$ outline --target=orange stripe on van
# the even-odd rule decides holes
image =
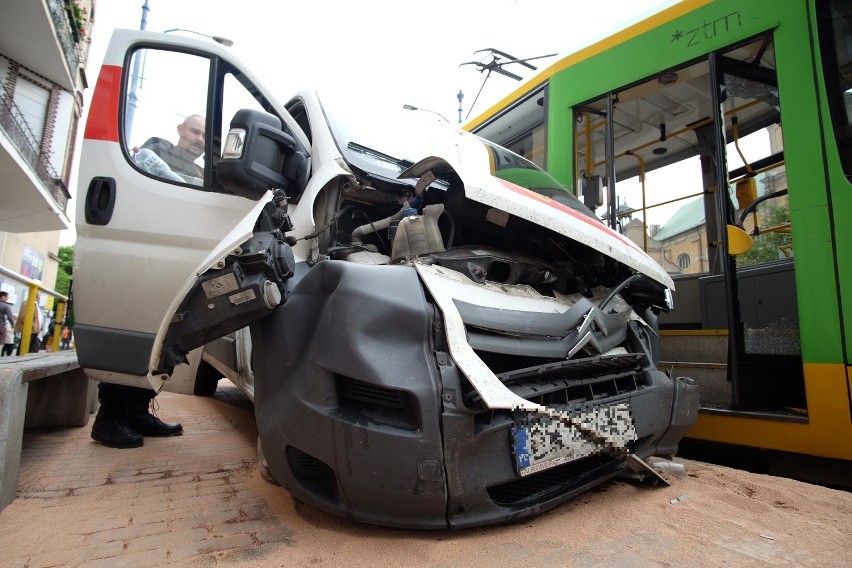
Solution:
[[[104,65],[101,69],[92,99],[84,135],[85,139],[119,142],[118,120],[119,112],[119,98],[121,87],[122,68],[118,66]]]

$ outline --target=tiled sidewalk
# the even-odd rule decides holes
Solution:
[[[282,527],[268,506],[247,487],[247,481],[256,474],[256,432],[251,404],[238,390],[224,382],[214,400],[165,393],[158,397],[162,419],[183,423],[185,435],[171,438],[146,438],[143,448],[118,450],[107,448],[90,440],[90,426],[25,433],[17,499],[0,514],[0,566],[24,566],[31,568],[51,566],[119,566],[186,565],[194,561],[209,565],[222,551],[255,549],[260,552],[287,544],[291,532]]]

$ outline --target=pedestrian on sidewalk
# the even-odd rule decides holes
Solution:
[[[35,312],[33,315],[32,327],[30,331],[30,336],[29,353],[39,353],[41,346],[39,337],[41,329],[41,316],[38,304],[38,297],[35,306]],[[23,331],[24,316],[27,301],[23,301],[15,324],[15,332],[21,333],[23,340],[24,329]],[[18,355],[21,355],[21,349],[19,344],[18,351]]]
[[[48,324],[46,332],[43,337],[41,343],[42,349],[48,352],[52,352],[52,341],[55,330],[56,321],[55,318],[51,317]]]
[[[150,389],[101,382],[98,386],[100,406],[92,428],[91,437],[105,446],[115,448],[134,448],[143,446],[143,437],[160,437],[181,435],[183,431],[180,424],[165,423],[155,415],[149,413],[149,407],[157,393]]]
[[[0,291],[0,336],[4,343],[1,356],[12,355],[14,348],[14,334],[15,318],[11,306],[8,302],[9,294],[5,291]]]
[[[60,350],[66,350],[70,349],[71,342],[72,336],[72,331],[68,326],[64,326],[61,333],[60,344]]]

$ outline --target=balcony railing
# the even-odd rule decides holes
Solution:
[[[72,77],[75,75],[80,64],[80,54],[77,41],[80,37],[77,29],[76,22],[69,18],[65,0],[48,0],[47,2],[51,16],[52,17],[57,38],[65,54]]]
[[[15,104],[7,88],[6,82],[0,79],[0,126],[6,135],[51,195],[61,210],[65,212],[70,195],[67,188],[54,169],[40,153],[37,140],[21,112]]]

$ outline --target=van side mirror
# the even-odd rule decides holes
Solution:
[[[230,124],[230,130],[224,143],[222,155],[216,166],[216,176],[221,185],[234,194],[254,200],[260,199],[268,189],[288,189],[288,178],[280,173],[284,171],[287,156],[296,154],[299,148],[295,139],[282,131],[282,124],[279,118],[271,114],[251,109],[242,109],[236,112]]]

